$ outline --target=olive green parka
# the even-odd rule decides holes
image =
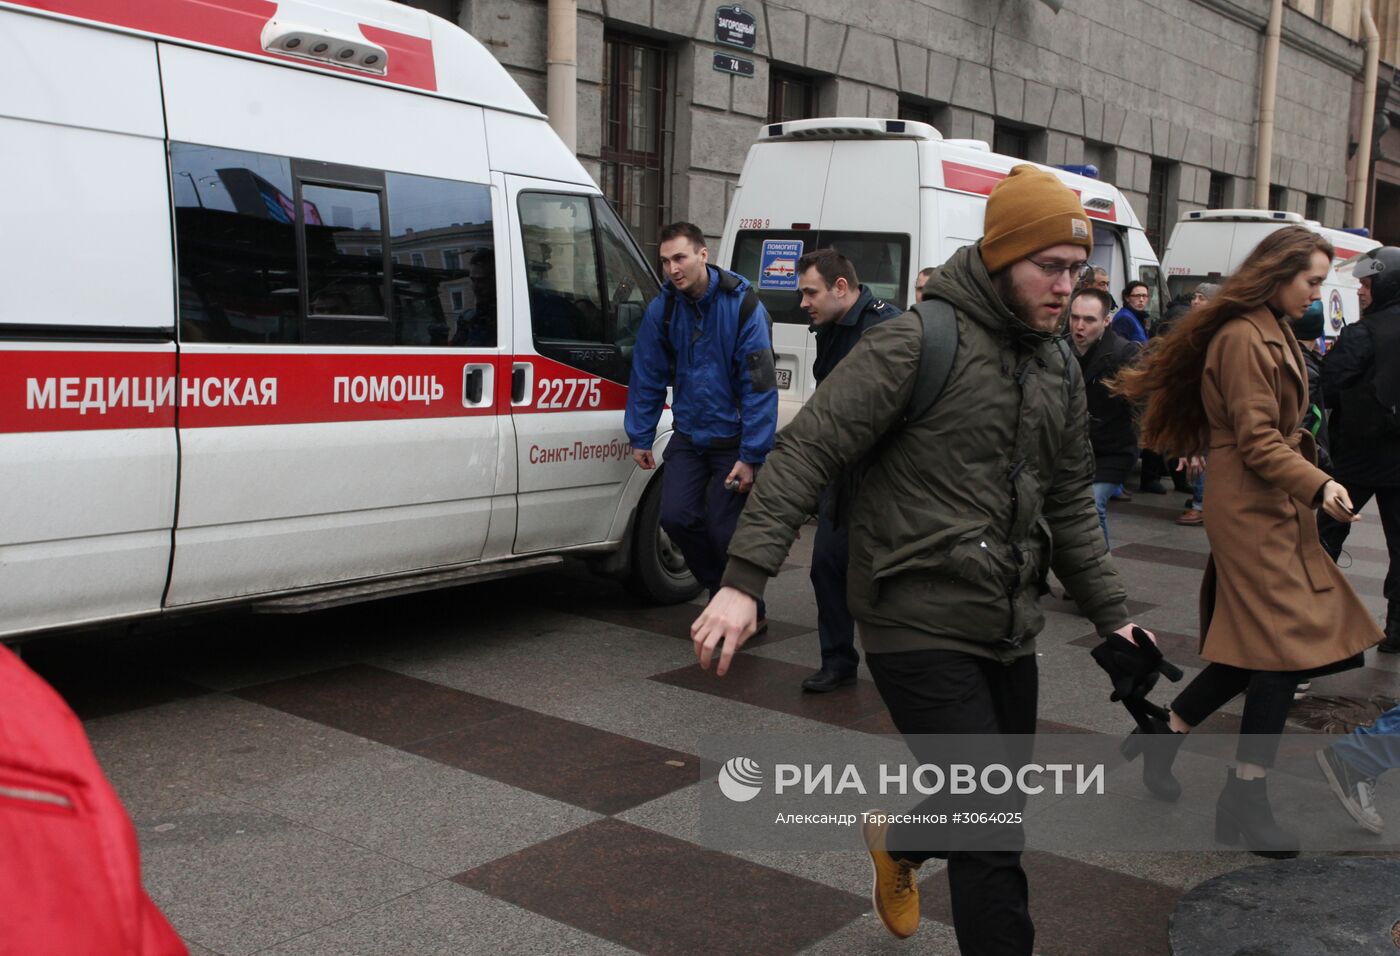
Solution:
[[[1102,635],[1128,623],[1124,591],[1106,547],[1090,489],[1095,464],[1089,440],[1085,392],[1075,361],[1047,334],[1030,329],[1002,303],[975,245],[956,252],[930,279],[926,288],[955,307],[959,341],[952,371],[936,406],[919,420],[901,424],[914,390],[922,344],[922,322],[913,310],[871,329],[778,437],[732,538],[724,583],[758,597],[784,560],[799,527],[811,513],[822,489],[875,449],[850,511],[849,603],[867,653],[950,648],[1006,661],[1031,653],[1044,620],[1038,601],[1051,568]]]

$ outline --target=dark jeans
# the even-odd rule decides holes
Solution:
[[[1037,722],[1038,674],[1035,656],[1025,656],[1009,665],[955,651],[931,650],[866,655],[867,665],[896,726],[902,735],[999,734],[1025,735],[1010,741],[992,736],[980,750],[979,761],[1018,765],[1030,760],[1029,743]],[[950,850],[946,855],[954,927],[962,956],[1030,956],[1035,934],[1028,910],[1028,887],[1018,851]],[[893,855],[917,864],[942,853],[926,850],[899,851],[897,847],[913,842],[906,828],[891,826],[887,842]],[[915,809],[915,813],[944,809],[944,803],[936,796]]]
[[[1375,496],[1389,555],[1389,565],[1382,591],[1393,614],[1400,610],[1400,561],[1396,561],[1400,548],[1400,488],[1380,488],[1341,481],[1352,501],[1354,507],[1359,510]],[[1351,524],[1340,522],[1319,509],[1318,516],[1318,527],[1321,544],[1336,561],[1350,532]]]
[[[1236,755],[1239,761],[1271,767],[1274,763],[1295,689],[1300,680],[1307,679],[1307,673],[1291,672],[1252,671],[1218,663],[1210,663],[1173,701],[1170,709],[1194,728],[1241,692],[1245,693],[1245,704]]]
[[[738,460],[738,447],[701,449],[680,433],[674,433],[665,451],[660,520],[662,528],[681,551],[691,572],[712,597],[718,591],[727,560],[727,549],[748,496],[724,488],[724,481]],[[765,604],[759,601],[759,619],[766,616]]]
[[[848,608],[847,595],[847,572],[849,556],[848,533],[845,526],[836,528],[824,512],[819,516],[809,577],[813,586],[818,613],[818,628],[822,668],[843,675],[856,672],[859,659],[855,646],[855,622]]]

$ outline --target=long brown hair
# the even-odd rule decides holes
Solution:
[[[1143,446],[1184,456],[1202,453],[1208,442],[1208,427],[1201,392],[1206,350],[1217,331],[1229,321],[1267,303],[1283,285],[1310,266],[1314,253],[1323,252],[1331,261],[1335,250],[1324,238],[1300,226],[1289,226],[1271,233],[1262,240],[1212,299],[1188,312],[1166,335],[1151,341],[1135,367],[1123,370],[1109,386],[1115,393],[1145,404],[1140,420]]]

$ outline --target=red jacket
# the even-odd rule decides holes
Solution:
[[[144,891],[141,880],[136,831],[94,757],[81,724],[59,695],[4,647],[0,645],[0,956],[30,956],[41,952],[77,956],[188,956],[185,945]]]

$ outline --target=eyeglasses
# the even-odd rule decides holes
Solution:
[[[1141,298],[1150,298],[1150,293],[1145,291],[1141,292],[1131,293],[1126,296],[1126,298],[1134,299]]]
[[[1039,262],[1028,257],[1025,261],[1029,262],[1039,268],[1047,279],[1054,280],[1062,274],[1067,274],[1071,280],[1077,283],[1088,279],[1092,273],[1092,268],[1086,260],[1068,264]]]

